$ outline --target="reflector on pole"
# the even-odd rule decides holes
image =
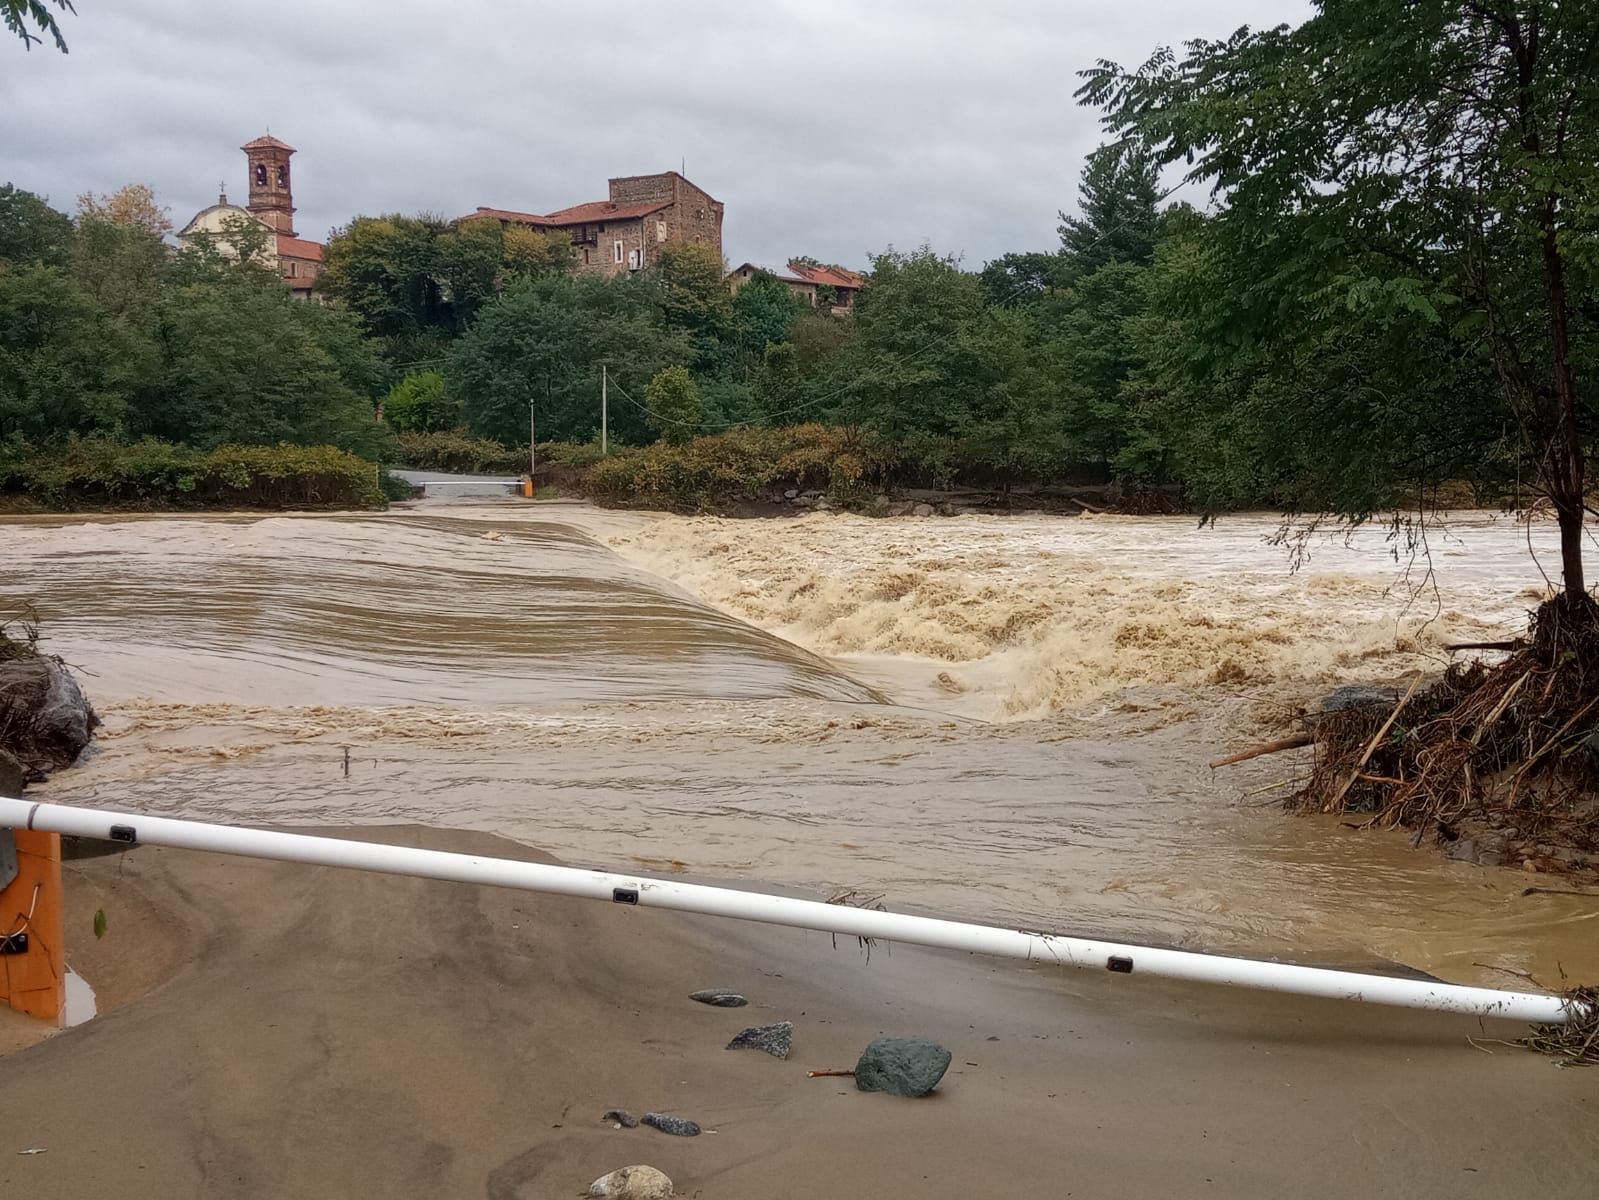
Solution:
[[[1109,971],[1548,1024],[1562,1024],[1584,1012],[1561,997],[1147,947],[858,908],[720,887],[673,882],[640,876],[334,838],[257,830],[105,810],[85,809],[0,797],[0,824],[128,843],[140,843],[519,889],[762,922],[844,935]]]

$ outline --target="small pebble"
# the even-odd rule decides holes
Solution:
[[[730,989],[720,988],[699,990],[690,994],[689,999],[713,1006],[733,1008],[745,1006],[748,1002],[744,996]]]
[[[636,1128],[639,1124],[639,1119],[626,1110],[614,1109],[606,1112],[602,1119],[607,1122],[611,1122],[627,1128]]]
[[[702,1129],[696,1121],[660,1113],[648,1113],[642,1119],[642,1123],[656,1128],[671,1135],[690,1137],[699,1135]]]
[[[770,1025],[746,1028],[736,1035],[727,1045],[726,1049],[750,1048],[762,1050],[775,1057],[786,1060],[792,1047],[793,1022],[785,1021]]]

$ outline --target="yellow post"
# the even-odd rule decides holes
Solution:
[[[27,1014],[60,1025],[64,1019],[66,971],[60,835],[19,829],[14,832],[18,863],[18,876],[0,892],[0,936],[17,945],[25,935],[26,950],[0,955],[0,1002]]]

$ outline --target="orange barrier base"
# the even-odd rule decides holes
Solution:
[[[64,1018],[66,973],[60,835],[19,829],[14,832],[19,865],[19,876],[0,893],[0,936],[26,932],[28,943],[25,953],[0,955],[0,1002],[27,1014],[60,1025]]]

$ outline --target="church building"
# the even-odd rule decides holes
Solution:
[[[258,254],[263,265],[276,270],[299,298],[310,298],[315,280],[323,267],[324,245],[298,237],[294,227],[290,161],[295,149],[270,134],[246,143],[242,148],[248,159],[248,207],[230,204],[224,191],[217,203],[201,211],[176,235],[183,244],[206,238],[222,253],[235,258],[239,252],[236,230],[258,226],[264,243]]]

